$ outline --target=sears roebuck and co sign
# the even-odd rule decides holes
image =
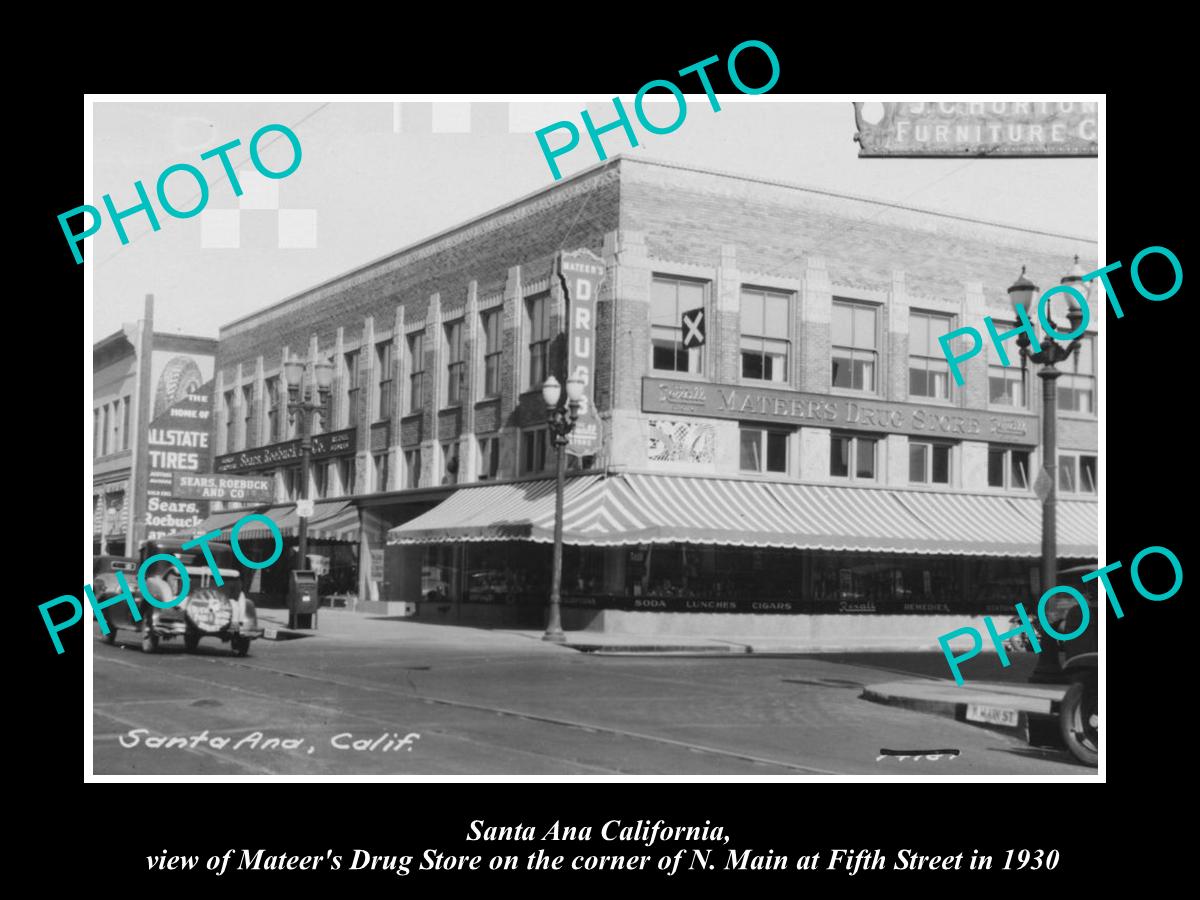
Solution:
[[[860,431],[887,432],[912,435],[995,441],[1034,447],[1038,442],[1038,421],[1036,416],[973,410],[958,407],[894,402],[867,397],[849,397],[711,383],[646,377],[643,381],[642,411],[751,421],[776,422]]]
[[[853,103],[857,132],[854,139],[861,145],[859,157],[1097,157],[1097,104],[1093,102],[972,102],[919,102]]]

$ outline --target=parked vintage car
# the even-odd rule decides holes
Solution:
[[[228,545],[212,542],[208,544],[222,582],[218,584],[200,548],[182,550],[183,540],[166,538],[144,542],[138,559],[102,556],[95,558],[93,588],[99,601],[121,593],[115,572],[122,571],[142,618],[135,622],[128,604],[118,603],[104,609],[110,629],[105,641],[115,642],[118,628],[140,633],[143,652],[155,652],[161,641],[181,636],[187,651],[194,651],[203,637],[214,637],[229,645],[235,656],[246,656],[252,640],[262,636],[254,604],[244,593],[241,574],[236,567],[232,550]],[[159,554],[173,555],[182,562],[189,578],[189,594],[178,604],[164,610],[146,601],[137,582],[137,572],[141,561]],[[168,602],[179,594],[182,580],[177,567],[165,560],[158,560],[147,570],[145,580],[147,590],[158,602]]]

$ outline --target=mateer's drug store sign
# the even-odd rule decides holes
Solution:
[[[1005,102],[958,101],[954,102],[923,102],[853,103],[858,133],[854,136],[861,146],[859,157],[1009,157],[1097,157],[1097,104],[1093,102]]]

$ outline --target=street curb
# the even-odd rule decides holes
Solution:
[[[568,642],[562,645],[584,653],[596,655],[623,655],[656,654],[688,655],[697,654],[746,654],[752,652],[750,648],[734,646],[706,645],[631,645],[587,644]]]
[[[925,698],[906,697],[874,690],[872,686],[866,686],[859,698],[868,701],[951,718],[962,723],[1020,737],[1025,740],[1029,740],[1031,722],[1043,722],[1057,720],[1057,703],[1052,704],[1051,713],[1031,713],[1024,710],[1017,710],[1018,720],[1017,726],[1004,726],[986,722],[980,722],[967,719],[968,701],[948,701]]]

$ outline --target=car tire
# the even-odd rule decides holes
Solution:
[[[185,651],[191,653],[197,650],[201,635],[199,631],[189,628],[184,635],[184,643]]]
[[[109,634],[102,635],[103,642],[110,645],[115,643],[117,635],[117,629],[110,626]]]
[[[159,644],[159,636],[156,632],[148,631],[143,634],[141,646],[144,653],[153,653],[157,652]]]
[[[247,638],[238,636],[233,636],[230,642],[233,655],[237,657],[243,657],[247,656],[251,641]]]
[[[1060,703],[1060,731],[1065,744],[1074,757],[1086,765],[1094,767],[1098,765],[1098,696],[1095,676],[1087,681],[1073,683]]]

